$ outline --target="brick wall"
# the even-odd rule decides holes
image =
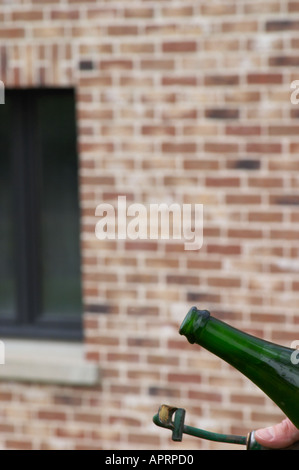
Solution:
[[[196,305],[241,329],[286,346],[299,339],[299,270],[298,266],[299,204],[299,105],[290,104],[291,82],[299,78],[299,1],[273,0],[177,1],[127,0],[27,0],[12,2],[0,1],[0,77],[7,86],[75,86],[77,94],[78,144],[80,159],[80,191],[82,214],[82,269],[85,311],[84,315],[86,358],[99,363],[102,373],[102,386],[88,389],[34,384],[0,383],[0,445],[4,448],[137,449],[212,448],[216,445],[189,438],[178,444],[172,443],[168,432],[155,427],[150,421],[161,403],[185,407],[189,424],[221,432],[240,433],[279,421],[282,413],[254,385],[216,357],[187,343],[178,333],[179,326],[190,306]],[[180,242],[157,240],[98,240],[95,235],[95,209],[101,202],[116,203],[118,195],[125,195],[129,202],[147,203],[204,203],[204,244],[199,252],[186,251]]]

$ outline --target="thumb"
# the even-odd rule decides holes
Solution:
[[[299,440],[299,431],[287,417],[279,424],[267,428],[259,429],[255,432],[255,437],[257,441],[262,445],[266,447],[279,449],[280,448],[284,448],[289,446],[298,440]]]

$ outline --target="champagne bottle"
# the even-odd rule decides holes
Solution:
[[[284,413],[299,430],[299,364],[294,364],[292,360],[293,349],[284,347],[258,338],[237,329],[211,316],[208,310],[199,310],[195,307],[191,307],[180,327],[179,334],[186,336],[191,344],[195,343],[203,347],[224,360],[242,373],[260,388]]]

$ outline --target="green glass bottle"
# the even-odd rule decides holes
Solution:
[[[294,350],[260,339],[241,331],[211,316],[207,310],[199,310],[194,306],[188,312],[179,330],[180,334],[186,336],[191,344],[195,343],[203,347],[224,360],[242,373],[260,388],[264,393],[268,395],[294,424],[299,430],[299,364],[293,364],[292,357]]]

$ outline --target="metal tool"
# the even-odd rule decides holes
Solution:
[[[246,436],[233,435],[216,433],[193,427],[184,424],[186,412],[184,408],[178,408],[164,404],[161,405],[157,414],[153,416],[153,421],[157,426],[168,429],[172,431],[172,441],[182,441],[183,434],[187,434],[199,438],[216,442],[244,445],[247,450],[274,450],[262,446],[255,440],[254,431],[251,432]],[[286,450],[299,450],[299,442],[285,449]]]

